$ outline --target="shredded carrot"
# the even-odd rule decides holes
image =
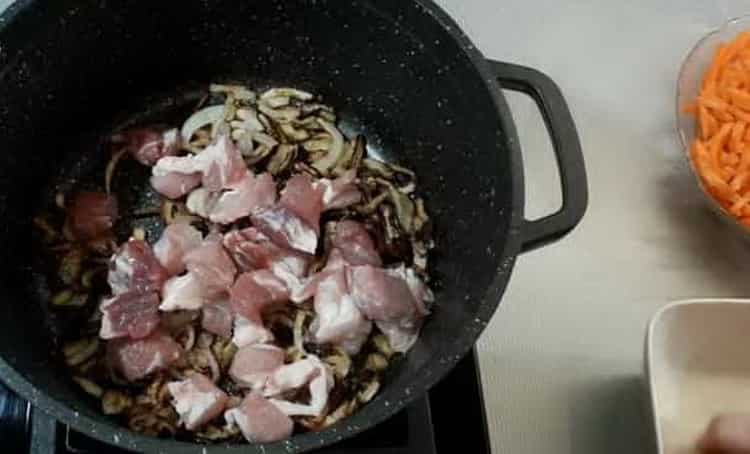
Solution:
[[[711,65],[705,76],[703,83],[703,91],[713,94],[715,92],[716,84],[716,80],[718,76],[719,68],[723,65],[724,57],[726,50],[726,46],[722,44],[718,47]]]
[[[701,136],[702,140],[708,140],[712,136],[713,136],[718,128],[718,122],[711,114],[705,106],[699,105],[698,108],[698,119]]]
[[[730,109],[731,114],[735,116],[738,119],[745,122],[750,122],[750,113],[744,111],[734,106],[731,106]]]
[[[750,112],[750,93],[733,88],[727,88],[727,91],[732,101],[732,104],[746,111]]]
[[[745,133],[746,127],[746,123],[742,121],[737,121],[739,122],[734,123],[729,143],[729,150],[730,154],[734,156],[739,161],[739,156],[742,150],[742,143]]]
[[[735,175],[730,182],[730,189],[735,192],[738,193],[743,189],[750,173],[746,171],[741,171]]]
[[[739,34],[731,42],[722,44],[716,49],[713,59],[704,75],[700,92],[695,100],[682,108],[683,112],[695,116],[697,131],[690,150],[690,157],[705,189],[720,203],[723,208],[740,222],[750,228],[750,30]]]

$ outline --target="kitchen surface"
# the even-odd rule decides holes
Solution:
[[[586,160],[590,198],[588,211],[579,227],[558,243],[520,257],[499,309],[481,337],[477,349],[492,449],[496,453],[612,454],[654,451],[643,377],[643,350],[646,325],[652,314],[672,300],[705,296],[741,297],[750,295],[750,246],[737,237],[708,210],[690,172],[675,132],[675,82],[682,59],[699,38],[731,17],[750,14],[750,3],[743,1],[691,1],[505,0],[438,0],[488,58],[531,66],[549,75],[561,87],[576,122]],[[540,133],[541,118],[532,102],[521,94],[507,93],[524,153],[528,218],[552,213],[560,205],[559,181],[547,135]],[[0,10],[11,2],[0,0]]]
[[[674,130],[675,82],[681,62],[697,40],[729,18],[750,13],[750,3],[741,1],[482,1],[440,1],[487,57],[528,65],[545,72],[560,85],[576,121],[587,165],[590,198],[588,212],[580,226],[559,243],[520,257],[500,308],[481,338],[478,347],[493,453],[522,452],[572,454],[652,452],[650,425],[645,408],[642,364],[645,327],[651,315],[670,300],[706,296],[748,296],[750,289],[747,273],[750,249],[707,210],[689,171]],[[554,211],[560,199],[547,136],[536,133],[540,119],[532,103],[520,95],[508,94],[526,160],[527,211],[529,217]]]

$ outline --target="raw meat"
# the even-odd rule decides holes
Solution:
[[[240,275],[231,289],[230,294],[230,299],[235,312],[247,318],[251,318],[258,317],[261,311],[270,304],[288,301],[289,297],[289,293],[283,281],[282,281],[271,272],[267,270],[257,270]]]
[[[289,275],[300,278],[306,275],[311,256],[276,245],[269,238],[254,227],[250,227],[242,230],[233,230],[225,235],[223,241],[225,247],[230,253],[241,270],[248,271],[256,269],[269,269],[278,277],[284,280]]]
[[[317,247],[318,237],[317,231],[299,216],[289,209],[281,204],[276,205],[251,214],[251,219],[256,228],[280,247],[293,249],[310,254],[314,254]]]
[[[229,186],[227,191],[223,192],[210,204],[210,208],[201,211],[207,211],[208,218],[213,222],[227,224],[247,216],[252,212],[271,206],[276,202],[276,185],[270,174],[264,173],[256,176],[248,172],[241,180]]]
[[[277,408],[287,415],[292,416],[320,416],[328,403],[329,392],[334,383],[332,373],[315,355],[308,355],[306,359],[279,368],[270,378],[266,388],[267,392],[278,390],[282,393],[284,389],[293,389],[308,383],[310,398],[309,403],[305,404],[274,398],[270,400]],[[310,373],[310,366],[317,371]],[[297,363],[308,363],[299,365]]]
[[[140,292],[160,291],[163,284],[168,277],[168,272],[159,262],[148,244],[141,240],[131,239],[122,245],[120,249],[112,258],[109,265],[108,282],[114,294],[124,293],[132,290]]]
[[[348,276],[351,292],[361,310],[368,319],[375,320],[393,321],[405,318],[416,318],[418,314],[418,304],[405,280],[392,275],[383,269],[370,266],[356,266],[348,269]]]
[[[321,374],[322,363],[314,355],[310,355],[309,357],[277,368],[270,376],[264,389],[264,396],[272,396],[280,394],[287,391],[299,388],[307,384],[313,379]]]
[[[79,192],[72,199],[67,209],[67,221],[72,234],[78,239],[83,241],[94,239],[109,232],[114,225],[116,219],[118,214],[118,208],[117,199],[102,192]]]
[[[323,211],[334,209],[342,209],[357,203],[361,200],[362,195],[355,183],[356,177],[356,169],[350,169],[343,173],[340,177],[333,179],[322,178],[315,181],[313,186],[317,189],[322,189],[322,193]]]
[[[153,166],[162,157],[175,155],[180,149],[179,134],[176,128],[161,132],[155,129],[149,128],[134,128],[112,137],[113,142],[122,144],[137,161],[148,166]]]
[[[381,259],[369,234],[363,225],[355,221],[348,220],[344,220],[337,223],[331,236],[331,244],[333,257],[329,257],[329,266],[332,258],[339,258],[347,264],[352,266],[369,265],[378,267],[382,265]]]
[[[237,347],[241,348],[250,345],[269,342],[274,339],[273,335],[264,325],[260,316],[256,316],[249,318],[244,317],[240,315],[236,315],[234,319],[234,328],[232,341]]]
[[[320,343],[332,343],[338,345],[351,355],[358,353],[372,329],[372,323],[365,319],[348,291],[345,270],[340,270],[326,276],[318,285],[314,301],[314,307],[316,316],[311,325],[311,332],[314,341]]]
[[[202,311],[202,318],[201,322],[204,329],[223,338],[230,338],[232,335],[232,327],[234,319],[234,312],[231,306],[231,302],[227,300],[224,300],[204,305]]]
[[[229,188],[244,178],[248,171],[241,155],[234,144],[225,134],[218,137],[198,155],[178,156],[165,156],[158,160],[152,169],[151,185],[160,193],[170,198],[177,198],[188,193],[200,183],[210,192],[217,192],[224,188]]]
[[[207,237],[200,246],[191,250],[184,258],[185,263],[189,272],[193,273],[205,288],[207,296],[211,296],[223,293],[229,290],[233,283],[236,272],[236,268],[231,258],[224,249],[220,241]]]
[[[187,194],[199,185],[202,177],[200,173],[191,173],[168,172],[161,174],[152,174],[150,181],[151,186],[160,194],[171,199],[177,199]]]
[[[259,391],[263,389],[271,373],[284,364],[285,351],[273,345],[261,344],[257,344],[240,348],[235,355],[229,370],[229,374],[236,383],[255,391]]]
[[[186,202],[186,206],[189,211],[202,217],[203,218],[208,218],[216,203],[220,195],[217,191],[217,193],[212,192],[205,188],[201,187],[192,191],[188,196]]]
[[[378,327],[388,338],[392,348],[399,352],[406,352],[411,348],[418,337],[422,319],[428,312],[423,302],[432,300],[432,294],[411,269],[403,267],[388,270],[366,266],[348,268],[347,272],[351,293],[356,303],[366,318],[374,321]]]
[[[167,383],[167,387],[173,398],[173,405],[180,418],[180,423],[184,425],[187,430],[195,430],[220,415],[224,410],[229,400],[228,395],[220,389],[208,378],[202,374],[196,373],[185,380]]]
[[[275,406],[258,394],[250,393],[243,400],[239,406],[225,412],[225,418],[228,424],[238,426],[246,439],[252,443],[267,443],[284,439],[291,436],[293,429],[293,421]]]
[[[157,326],[159,322],[158,306],[159,302],[158,294],[154,292],[142,292],[134,290],[118,294],[108,299],[103,300],[99,308],[102,313],[102,318],[99,335],[103,339],[111,339],[123,337],[130,337],[135,339],[147,337]]]
[[[202,171],[202,185],[210,191],[216,192],[229,187],[233,184],[239,182],[248,172],[247,167],[239,151],[236,146],[227,134],[222,134],[216,138],[214,142],[207,146],[206,148],[193,158],[199,171]]]
[[[312,179],[308,174],[298,174],[291,177],[287,182],[285,187],[281,192],[280,205],[288,209],[299,217],[318,234],[320,226],[320,216],[323,209],[323,189],[314,186]]]
[[[178,360],[182,353],[181,346],[168,335],[158,330],[147,337],[142,339],[117,339],[107,342],[107,360],[112,368],[121,373],[125,379],[132,382],[140,379],[156,371],[166,367]]]
[[[187,223],[181,222],[176,222],[166,227],[163,232],[160,238],[154,245],[153,250],[156,257],[162,266],[168,271],[170,275],[175,275],[181,273],[185,270],[184,255],[201,244],[202,238],[202,233]]]
[[[158,308],[163,311],[186,310],[193,310],[200,309],[203,305],[206,298],[204,288],[202,284],[193,273],[189,272],[181,276],[175,276],[166,281],[163,287],[162,294],[163,299]]]

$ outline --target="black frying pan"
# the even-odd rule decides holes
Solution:
[[[235,1],[225,0],[137,1],[91,0],[67,1],[20,0],[0,17],[0,247],[3,258],[0,271],[0,373],[7,384],[38,407],[87,435],[137,451],[182,453],[227,452],[302,452],[338,441],[386,419],[432,386],[470,349],[496,309],[508,281],[517,254],[562,237],[580,221],[587,203],[585,172],[577,134],[561,93],[551,80],[533,69],[485,60],[451,19],[428,0],[293,0]],[[83,163],[86,147],[69,138],[104,133],[125,109],[145,109],[138,101],[152,94],[173,92],[186,84],[235,80],[264,84],[300,86],[323,95],[340,113],[346,126],[367,134],[371,152],[416,168],[437,228],[436,272],[442,282],[435,309],[410,355],[392,371],[382,392],[358,413],[325,431],[296,436],[290,441],[262,446],[203,446],[147,437],[132,433],[100,414],[97,403],[85,396],[49,358],[49,325],[32,271],[30,220],[46,183],[57,174],[76,171],[77,155]],[[545,119],[559,165],[564,203],[560,211],[535,221],[525,221],[522,163],[516,132],[500,87],[525,92],[534,98]]]

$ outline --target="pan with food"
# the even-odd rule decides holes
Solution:
[[[527,68],[484,60],[451,20],[429,2],[141,2],[125,6],[108,2],[55,2],[21,1],[3,15],[0,28],[0,127],[6,152],[0,155],[4,267],[0,282],[6,296],[0,331],[0,374],[12,388],[55,417],[92,436],[134,451],[159,452],[304,452],[332,443],[384,420],[433,385],[470,349],[498,305],[517,255],[562,237],[579,222],[587,204],[585,174],[576,132],[560,92],[546,76]],[[559,164],[563,193],[561,211],[531,222],[523,218],[523,177],[518,139],[499,87],[531,94],[544,115]]]

